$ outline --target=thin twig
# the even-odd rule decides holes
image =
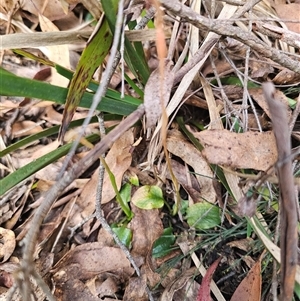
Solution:
[[[101,208],[101,204],[103,185],[104,176],[105,168],[101,160],[100,159],[99,174],[99,178],[97,187],[96,198],[96,217],[100,222],[102,226],[113,238],[116,243],[120,248],[123,252],[133,267],[138,277],[141,277],[141,273],[140,270],[135,262],[128,249],[122,242],[116,234],[111,228],[104,216],[103,216]],[[99,125],[101,137],[102,139],[105,135],[105,131],[103,115],[101,113],[99,116]],[[146,291],[148,295],[150,301],[154,301],[152,294],[149,288],[146,285]],[[104,158],[105,158],[105,154],[100,155]]]
[[[123,16],[124,0],[120,0],[119,2],[117,18],[116,22],[115,29],[111,51],[107,64],[106,70],[103,76],[103,79],[98,88],[93,98],[93,101],[89,111],[88,115],[85,119],[82,125],[81,130],[77,138],[74,142],[66,158],[59,174],[58,179],[62,177],[63,174],[70,162],[73,157],[83,135],[94,114],[94,113],[102,99],[105,95],[110,81],[113,74],[112,70],[114,65],[115,59],[118,49],[122,28],[123,20]]]
[[[188,22],[199,28],[204,31],[211,31],[221,35],[234,38],[249,46],[260,54],[267,58],[269,58],[283,66],[291,70],[300,74],[300,66],[298,61],[292,59],[288,56],[282,53],[278,50],[274,48],[269,46],[252,33],[246,32],[239,28],[228,23],[224,24],[218,20],[211,20],[200,15],[196,13],[190,8],[184,5],[178,1],[161,0],[161,4],[167,9],[174,14],[181,17]],[[235,13],[234,18],[235,16],[238,12]]]
[[[132,113],[107,135],[83,158],[72,166],[64,175],[60,180],[55,183],[45,195],[45,199],[37,210],[32,220],[30,229],[29,230],[23,241],[24,247],[23,258],[21,265],[20,273],[17,273],[17,278],[19,278],[21,283],[26,281],[23,280],[29,278],[29,275],[34,274],[34,260],[33,256],[35,249],[37,239],[39,234],[39,230],[42,223],[55,201],[66,187],[69,185],[84,172],[98,159],[100,155],[107,151],[116,140],[120,137],[142,117],[144,113],[144,105],[140,105],[137,110]],[[30,299],[24,297],[23,290],[27,288],[23,286],[19,286],[19,289],[24,301],[29,301]]]

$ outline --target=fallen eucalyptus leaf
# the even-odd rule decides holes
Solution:
[[[228,166],[234,168],[247,168],[265,171],[271,166],[275,164],[277,159],[277,152],[274,134],[271,132],[256,132],[236,133],[225,130],[207,130],[200,132],[193,132],[194,135],[204,147],[204,151],[202,153],[206,158],[208,162],[212,164]]]

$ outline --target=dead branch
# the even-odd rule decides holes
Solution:
[[[104,153],[109,149],[114,142],[120,137],[142,117],[144,113],[144,105],[140,105],[137,110],[132,113],[107,135],[83,158],[72,166],[69,170],[65,172],[64,176],[52,186],[50,190],[46,192],[44,200],[34,215],[30,228],[24,240],[24,257],[21,266],[21,270],[17,276],[21,282],[25,279],[29,278],[30,274],[34,274],[34,260],[33,255],[35,250],[37,238],[39,234],[40,228],[44,219],[48,213],[55,201],[66,187],[69,185],[84,172]],[[24,285],[18,289],[25,289]],[[24,299],[24,301],[30,300],[32,299]],[[24,295],[28,294],[27,290]],[[22,296],[24,292],[20,292]]]
[[[282,53],[278,50],[274,48],[269,46],[252,33],[244,31],[238,27],[231,25],[229,19],[227,22],[223,22],[220,20],[212,20],[204,17],[194,11],[190,8],[184,5],[177,1],[161,0],[161,3],[166,9],[202,30],[207,32],[211,31],[223,36],[230,37],[235,39],[247,45],[264,57],[269,58],[283,66],[291,70],[300,74],[300,67],[299,62]],[[238,12],[232,17],[235,19]]]
[[[282,103],[275,99],[274,95],[275,89],[273,83],[263,83],[263,89],[271,114],[273,129],[275,135],[278,152],[278,160],[277,167],[280,191],[280,215],[281,227],[280,236],[281,258],[281,300],[287,301],[292,300],[294,288],[297,260],[298,233],[297,232],[297,216],[296,199],[294,187],[291,153],[291,143],[290,130],[288,124],[287,108]]]

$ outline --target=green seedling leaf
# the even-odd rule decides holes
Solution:
[[[130,244],[132,240],[132,231],[129,229],[125,227],[112,227],[112,229],[116,234],[123,244],[128,248],[130,247]]]
[[[288,97],[287,96],[288,103],[291,109],[295,109],[297,102],[297,101]]]
[[[181,203],[180,211],[182,215],[186,215],[187,210],[189,206],[189,201],[187,200],[182,200]],[[175,204],[174,205],[175,207]]]
[[[247,238],[251,237],[252,233],[253,233],[253,229],[250,223],[248,221],[247,223]]]
[[[32,175],[36,172],[67,154],[71,147],[73,143],[69,143],[64,145],[57,149],[41,157],[22,167],[0,180],[0,196],[7,192],[10,189]],[[90,142],[94,142],[100,139],[98,135],[94,134],[86,138]]]
[[[243,132],[243,128],[240,126],[238,118],[234,117],[235,118],[231,118],[231,120],[233,124],[234,131],[238,133],[242,133]]]
[[[204,202],[197,203],[191,206],[187,209],[187,213],[186,218],[188,223],[190,227],[193,227],[199,230],[206,230],[214,227],[220,224],[221,220],[220,215],[220,209],[216,206],[210,203],[204,201]]]
[[[145,185],[138,189],[134,194],[132,198],[132,201],[134,205],[141,209],[149,209],[162,208],[164,204],[163,194],[161,189],[157,186],[155,186]]]
[[[120,196],[122,199],[124,203],[129,203],[131,198],[131,188],[132,188],[130,184],[128,183],[124,184],[120,191]]]
[[[108,25],[106,18],[104,18],[102,23],[97,31],[91,38],[88,42],[86,47],[83,52],[81,56],[70,84],[70,87],[68,91],[65,108],[63,114],[63,119],[61,127],[59,133],[59,140],[63,140],[66,131],[68,126],[71,121],[76,109],[78,106],[82,97],[92,78],[95,71],[103,62],[110,49],[112,42],[113,38]]]
[[[155,241],[153,246],[152,255],[154,258],[158,258],[163,257],[167,255],[174,249],[173,245],[174,245],[176,238],[174,234],[173,236],[173,229],[170,227],[164,229],[162,236]]]
[[[46,58],[43,58],[35,55],[23,49],[13,49],[13,52],[19,55],[21,55],[25,57],[33,60],[43,65],[49,66],[51,67],[55,67],[56,64],[52,61]]]
[[[139,180],[137,175],[134,175],[130,177],[129,181],[132,185],[137,186],[139,186]]]
[[[129,220],[131,220],[133,216],[133,213],[130,208],[128,202],[124,200],[121,196],[119,191],[118,190],[115,177],[113,173],[111,171],[104,158],[102,157],[100,157],[101,162],[105,168],[107,173],[108,173],[112,186],[116,195],[116,199],[123,211],[126,215]]]

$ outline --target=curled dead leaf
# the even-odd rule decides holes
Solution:
[[[194,170],[196,178],[200,185],[200,189],[201,197],[209,202],[214,203],[216,199],[216,193],[213,184],[212,180],[214,176],[208,163],[192,144],[185,140],[185,138],[178,132],[172,131],[167,139],[167,148],[169,152],[179,157],[186,163],[191,166]]]
[[[159,67],[152,72],[146,84],[144,94],[144,102],[146,118],[146,127],[149,128],[154,127],[156,123],[162,114],[162,111],[166,106],[169,100],[171,91],[173,84],[174,78],[174,74],[171,69],[172,61],[166,60],[164,65],[163,72]]]

